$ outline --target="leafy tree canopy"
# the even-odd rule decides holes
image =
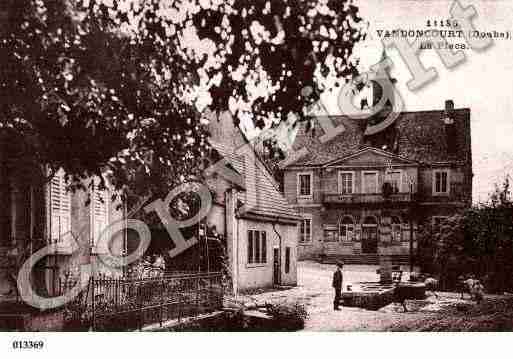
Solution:
[[[107,173],[116,189],[134,196],[161,195],[177,184],[198,176],[202,161],[208,154],[208,134],[198,112],[208,105],[216,111],[232,110],[236,119],[248,114],[260,127],[268,117],[279,121],[290,112],[300,114],[321,92],[339,85],[356,73],[352,58],[352,46],[364,36],[364,24],[351,0],[290,0],[286,1],[200,0],[5,0],[0,3],[0,96],[0,128],[30,145],[27,152],[54,171],[62,166],[71,182],[79,186],[85,178]]]

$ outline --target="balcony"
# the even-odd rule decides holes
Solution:
[[[411,203],[414,199],[414,193],[406,192],[400,192],[391,194],[385,197],[382,193],[369,194],[365,193],[344,194],[336,193],[324,193],[322,197],[323,203],[353,204],[385,203]]]

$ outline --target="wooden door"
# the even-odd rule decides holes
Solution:
[[[372,254],[377,253],[378,239],[377,230],[377,226],[363,226],[362,229],[362,253],[370,253]]]

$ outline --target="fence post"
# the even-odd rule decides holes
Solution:
[[[165,284],[164,279],[161,279],[161,292],[160,309],[160,327],[162,327],[163,321],[163,315],[164,297],[164,292],[165,288],[164,286]]]
[[[141,289],[142,286],[140,284],[137,288],[136,292],[137,300],[139,303],[139,311],[138,309],[139,315],[138,314],[139,319],[138,322],[139,326],[139,330],[143,329],[142,328],[142,301],[141,296],[142,298]]]
[[[115,281],[115,299],[116,313],[119,312],[119,298],[120,292],[119,287],[120,283],[119,279],[114,279]]]
[[[96,331],[96,321],[95,298],[95,282],[94,278],[91,278],[91,298],[92,318],[92,327],[93,331]]]
[[[208,279],[209,286],[208,293],[208,297],[207,295],[208,300],[209,310],[212,310],[214,306],[213,303],[213,299],[214,297],[212,289],[212,281],[214,277],[210,277],[210,275]]]
[[[195,316],[199,314],[199,309],[200,297],[199,299],[200,293],[200,279],[198,276],[195,281],[195,289],[196,293],[195,306],[195,310],[194,314]]]
[[[179,279],[180,286],[179,284],[180,291],[178,293],[178,322],[181,323],[181,317],[183,308],[182,307],[182,303],[183,287],[183,283],[182,279]]]

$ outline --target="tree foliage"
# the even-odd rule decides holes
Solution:
[[[321,92],[348,79],[356,72],[352,55],[353,44],[364,37],[364,24],[359,17],[358,10],[350,1],[312,0],[267,1],[171,0],[5,0],[0,3],[0,49],[4,55],[0,58],[0,130],[9,131],[28,144],[27,154],[54,171],[62,166],[73,186],[83,186],[83,179],[107,174],[115,188],[134,197],[162,195],[177,184],[198,177],[208,151],[207,130],[197,112],[208,105],[217,111],[232,110],[238,118],[249,115],[260,127],[269,116],[278,120],[290,112],[299,113]]]
[[[487,203],[480,204],[468,209],[461,214],[451,217],[439,228],[434,228],[432,224],[423,225],[419,238],[419,257],[424,270],[438,273],[442,282],[440,286],[453,289],[459,276],[472,274],[483,279],[487,290],[494,292],[513,289],[513,282],[511,275],[513,268],[513,203],[511,196],[509,178],[506,178],[502,186],[496,186]]]

